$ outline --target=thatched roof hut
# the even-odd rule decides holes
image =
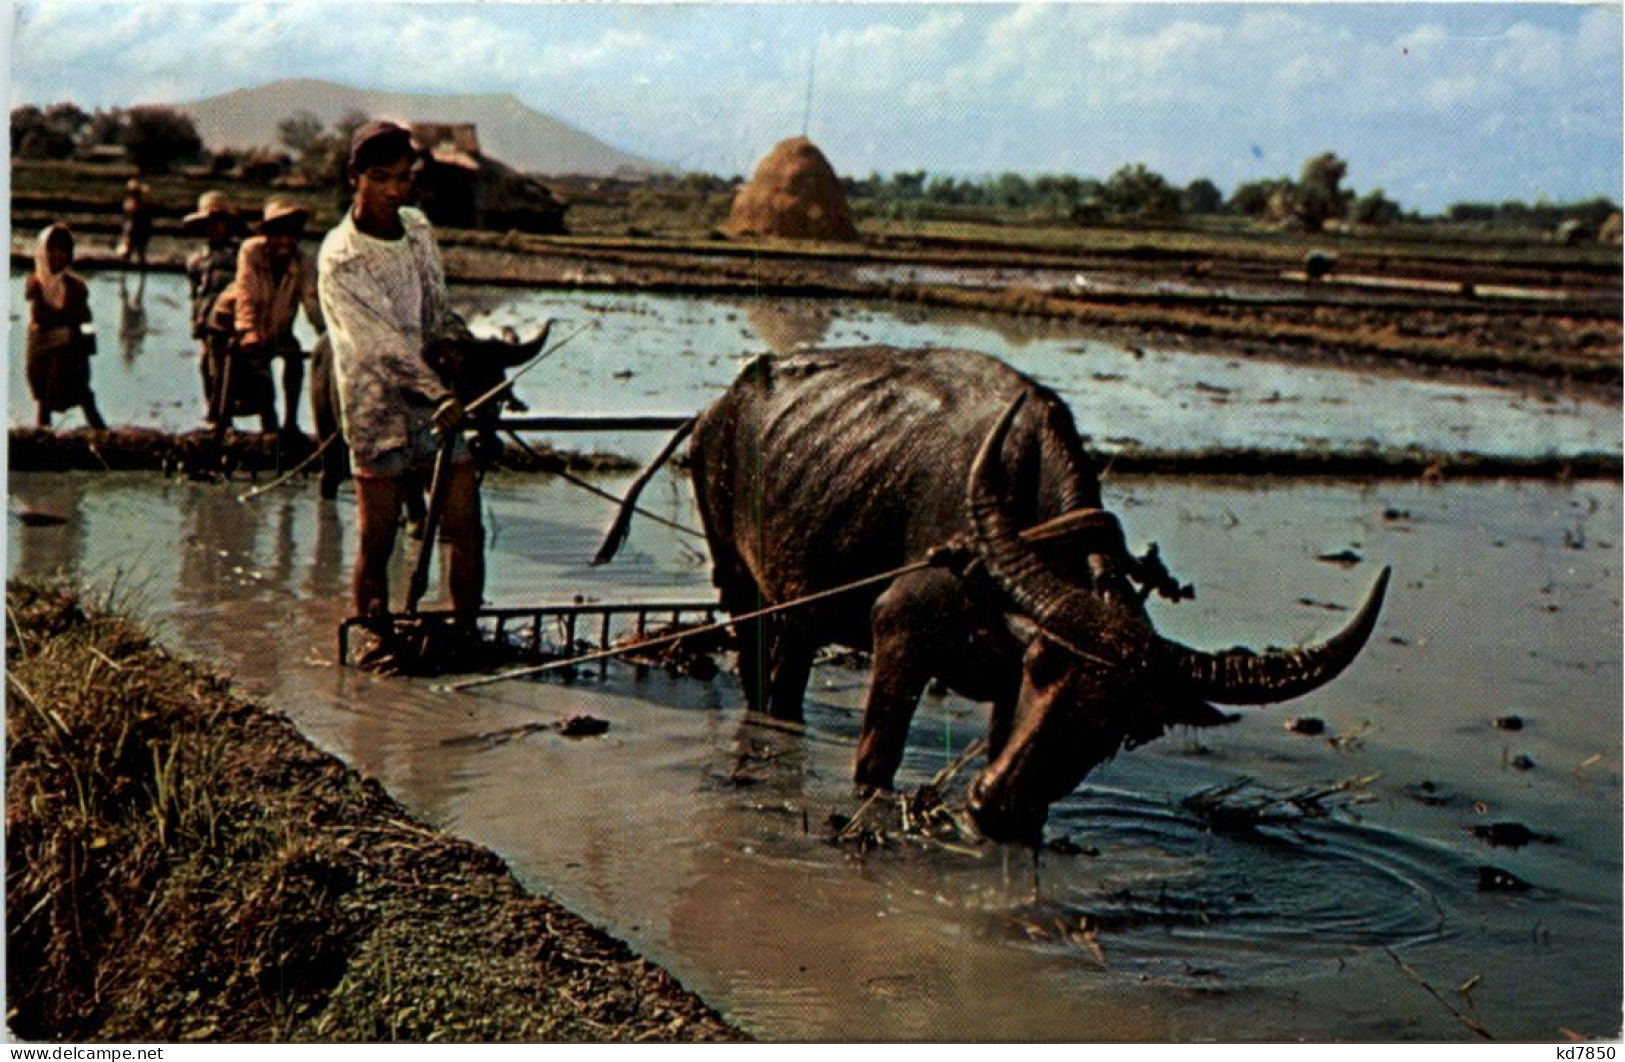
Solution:
[[[749,236],[792,239],[855,240],[859,236],[837,176],[823,153],[806,137],[792,137],[777,144],[760,162],[751,180],[738,191],[723,231],[733,237]]]
[[[434,224],[467,229],[509,229],[542,234],[563,233],[567,205],[559,201],[545,185],[482,153],[476,126],[470,123],[441,123],[419,122],[411,125],[413,140],[425,151],[424,167],[418,181],[421,205]]]

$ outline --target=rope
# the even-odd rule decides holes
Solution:
[[[596,496],[619,505],[625,500],[563,469],[550,473],[558,476],[566,482],[582,489]],[[669,519],[640,506],[635,506],[633,511],[639,515],[656,523],[690,536],[702,539],[706,537],[704,532]],[[516,432],[509,430],[508,434],[511,440],[523,451],[534,460],[541,460],[539,452],[525,442]]]
[[[303,460],[284,475],[266,484],[238,496],[239,503],[246,502],[271,491],[289,481],[319,459],[332,444],[341,437],[338,433],[331,435]]]
[[[832,588],[816,592],[717,622],[629,644],[596,651],[570,658],[474,678],[436,687],[437,692],[458,692],[511,679],[546,673],[675,643],[683,639],[718,632],[740,624],[820,602],[853,591],[896,579],[932,567],[945,567],[953,562],[953,550],[932,550],[925,559]],[[1106,666],[1120,666],[1120,661],[1111,661],[1086,651],[1040,627],[1042,635],[1081,658]],[[1028,528],[1020,536],[1029,542],[1067,536],[1074,528],[1061,526],[1052,528]]]

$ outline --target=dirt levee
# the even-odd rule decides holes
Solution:
[[[7,862],[9,1024],[12,1034],[27,1039],[81,1041],[332,1041],[737,1040],[738,1033],[664,971],[556,904],[526,894],[496,855],[421,826],[377,785],[310,746],[284,718],[229,695],[223,679],[172,658],[123,618],[86,612],[73,597],[27,585],[8,589]]]

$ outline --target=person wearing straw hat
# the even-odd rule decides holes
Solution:
[[[208,323],[216,301],[235,279],[242,222],[228,196],[221,191],[206,191],[199,198],[197,210],[182,219],[183,234],[204,236],[205,245],[187,258],[185,266],[191,293],[192,334],[200,346],[200,371],[208,422],[214,424],[214,400],[216,380],[219,367],[218,344],[211,342]]]
[[[132,178],[126,184],[126,195],[122,203],[123,223],[117,255],[127,264],[135,261],[140,269],[146,269],[146,249],[151,237],[153,220],[151,204],[145,199],[151,189],[139,180]]]
[[[217,430],[240,412],[259,412],[265,432],[277,430],[268,363],[274,358],[282,359],[283,415],[281,429],[288,436],[298,436],[298,402],[303,383],[305,354],[292,330],[301,305],[312,327],[319,333],[326,328],[311,269],[299,247],[309,212],[292,199],[274,195],[265,205],[257,234],[242,243],[233,284],[217,300],[213,318],[224,333],[227,314],[232,342],[224,386],[217,382],[217,392],[229,391],[214,409]],[[237,375],[247,392],[238,390]]]
[[[429,221],[421,211],[406,205],[412,191],[417,150],[407,129],[391,122],[373,121],[359,128],[352,137],[347,172],[355,193],[349,210],[324,239],[318,261],[320,297],[330,328],[340,415],[354,470],[360,543],[352,583],[354,614],[369,618],[379,645],[361,661],[387,662],[394,633],[389,621],[388,565],[406,493],[428,478],[437,461],[437,431],[446,449],[442,538],[448,545],[448,582],[458,631],[471,638],[484,586],[483,530],[480,519],[478,479],[471,454],[456,430],[463,418],[462,405],[423,356],[429,343],[456,332],[459,321],[449,306],[440,256]]]
[[[95,352],[87,285],[82,278],[70,270],[74,253],[74,239],[70,229],[61,222],[46,227],[37,237],[34,269],[25,282],[25,298],[30,310],[25,342],[25,375],[37,408],[39,427],[50,428],[53,413],[81,407],[91,429],[105,429],[90,384],[90,356]]]

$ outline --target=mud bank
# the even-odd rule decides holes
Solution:
[[[1114,475],[1403,480],[1439,481],[1446,479],[1618,480],[1623,473],[1620,455],[1589,453],[1559,456],[1517,456],[1437,452],[1413,449],[1332,451],[1242,449],[1222,447],[1179,451],[1132,448],[1099,457],[1101,466]],[[153,429],[123,428],[110,431],[12,428],[9,434],[9,465],[15,471],[157,471],[207,479],[238,474],[276,474],[292,470],[311,453],[309,443],[287,445],[273,436],[237,433],[218,443],[207,432],[169,433]],[[619,454],[562,450],[542,444],[505,445],[499,466],[511,471],[530,473],[594,473],[631,471],[639,466],[636,460]],[[313,477],[320,468],[312,462],[308,474]]]
[[[312,454],[313,444],[303,437],[291,442],[274,434],[233,432],[219,441],[207,430],[176,433],[147,428],[125,427],[104,431],[80,429],[66,431],[32,428],[9,429],[9,466],[17,471],[162,471],[204,479],[237,474],[283,473],[292,470]],[[541,442],[524,448],[506,447],[501,464],[520,472],[588,472],[625,471],[637,467],[634,461],[621,455],[561,450]],[[313,476],[320,470],[313,461],[308,469]]]
[[[493,853],[428,829],[370,780],[315,749],[285,718],[232,696],[223,678],[172,657],[122,617],[86,609],[73,597],[31,583],[8,587],[7,860],[9,1029],[13,1035],[34,1040],[105,1041],[644,1041],[718,1041],[743,1037],[663,970],[555,903],[527,894]]]

